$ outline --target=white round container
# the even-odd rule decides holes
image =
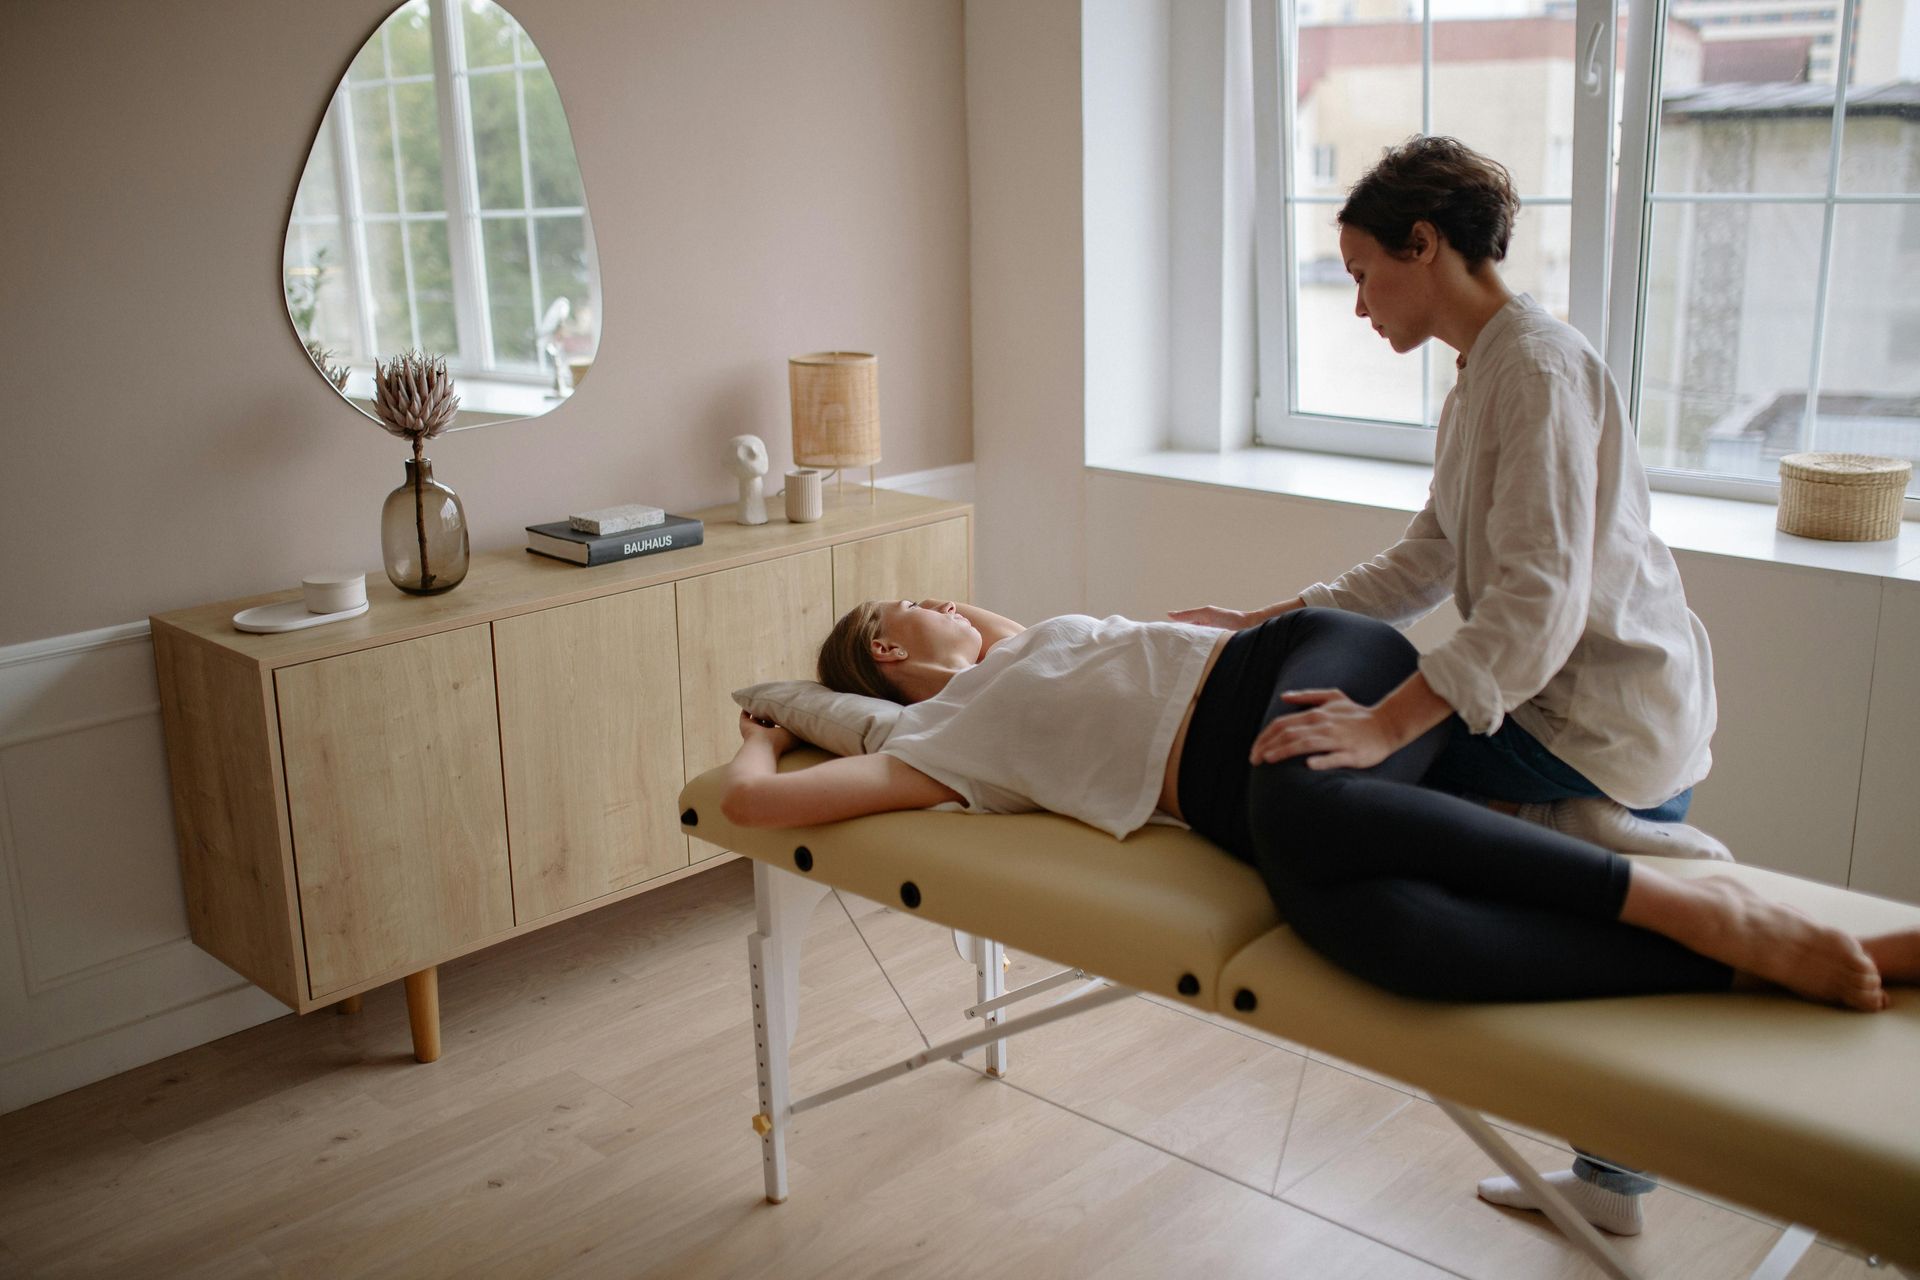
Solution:
[[[330,614],[360,607],[367,601],[364,573],[323,572],[306,575],[302,580],[306,609],[313,614]]]

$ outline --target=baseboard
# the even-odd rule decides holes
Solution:
[[[196,998],[132,1024],[96,1034],[0,1066],[0,1115],[290,1014],[287,1007],[250,983],[242,983],[214,995]]]
[[[914,472],[878,477],[876,484],[885,489],[962,502],[974,502],[975,464],[968,462]]]

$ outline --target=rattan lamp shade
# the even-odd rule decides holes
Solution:
[[[872,354],[852,352],[822,352],[792,357],[789,361],[793,458],[797,465],[833,469],[872,465],[881,459],[877,385],[877,358]]]

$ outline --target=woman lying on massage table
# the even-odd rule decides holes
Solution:
[[[1062,616],[1028,628],[967,604],[901,601],[863,603],[842,618],[820,651],[820,680],[832,688],[907,704],[881,750],[779,774],[776,759],[797,741],[788,731],[741,716],[742,745],[730,767],[722,808],[743,826],[798,826],[958,802],[972,812],[1057,811],[1122,838],[1159,814],[1184,822],[1261,872],[1282,915],[1306,942],[1343,967],[1398,994],[1429,999],[1516,1001],[1713,990],[1753,981],[1777,984],[1807,998],[1872,1011],[1887,1006],[1883,982],[1920,982],[1920,930],[1860,940],[1763,899],[1728,878],[1678,879],[1595,846],[1417,784],[1447,739],[1436,727],[1370,769],[1343,769],[1337,756],[1313,755],[1325,721],[1363,713],[1416,671],[1415,648],[1391,626],[1354,614],[1308,607],[1232,634],[1182,623]],[[1308,753],[1274,764],[1249,764],[1253,743],[1270,721],[1313,707],[1293,743]]]

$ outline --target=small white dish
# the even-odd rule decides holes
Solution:
[[[370,605],[364,600],[355,607],[331,613],[317,614],[308,611],[303,598],[280,603],[253,607],[235,614],[231,622],[239,631],[255,633],[275,633],[297,630],[351,618],[365,613]]]

